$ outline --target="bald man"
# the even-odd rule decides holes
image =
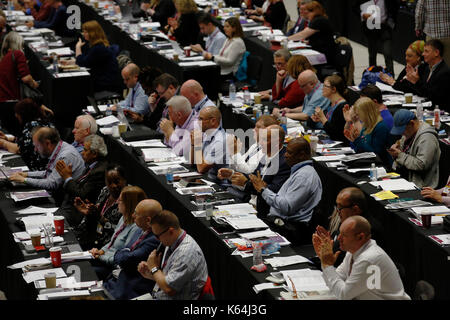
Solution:
[[[229,161],[226,149],[226,132],[221,126],[221,115],[220,110],[216,107],[211,106],[203,108],[200,112],[198,119],[201,124],[201,132],[198,130],[191,131],[191,163],[196,164],[197,170],[200,173],[204,173],[208,172],[209,177],[215,181],[217,177],[217,172],[220,168],[228,166]]]
[[[304,70],[298,77],[298,82],[300,87],[305,94],[303,105],[299,107],[291,109],[287,108],[281,109],[286,112],[286,117],[296,120],[304,121],[308,120],[315,111],[315,107],[320,107],[324,112],[326,114],[331,104],[330,100],[329,100],[322,95],[323,88],[323,84],[319,80],[314,72],[310,70]],[[316,126],[318,129],[323,127],[321,123],[317,123]],[[274,114],[278,115],[280,109],[274,109]]]
[[[155,236],[152,232],[151,225],[152,218],[162,211],[162,206],[158,201],[151,199],[145,199],[138,203],[133,214],[134,222],[139,228],[131,238],[124,248],[116,252],[114,256],[114,264],[116,268],[113,272],[113,276],[103,285],[115,299],[132,299],[148,292],[153,288],[154,282],[141,276],[137,269],[139,262],[146,259],[153,250],[157,249],[160,244],[159,240]]]
[[[140,68],[136,64],[130,63],[124,67],[121,73],[124,83],[127,88],[131,89],[127,95],[126,99],[111,107],[111,111],[116,111],[118,106],[124,110],[128,110],[132,111],[141,115],[146,115],[149,111],[148,96],[146,95],[144,90],[138,80],[138,77],[140,73]]]
[[[286,163],[291,167],[290,176],[281,187],[278,192],[274,192],[267,187],[267,185],[260,176],[251,175],[250,178],[255,189],[260,192],[262,197],[270,207],[270,211],[267,217],[267,222],[282,233],[292,242],[298,244],[302,244],[309,243],[312,231],[309,227],[309,223],[314,209],[318,204],[321,198],[322,192],[322,186],[320,178],[312,165],[310,144],[303,138],[295,138],[289,142],[286,149],[285,158]]]
[[[371,227],[369,222],[363,216],[353,216],[346,219],[341,225],[338,239],[341,249],[347,252],[344,260],[336,269],[333,265],[339,252],[333,253],[332,249],[333,245],[333,241],[328,234],[321,234],[317,232],[313,234],[313,243],[316,253],[319,257],[322,265],[323,277],[332,294],[336,296],[339,300],[350,300],[354,299],[363,300],[410,300],[410,297],[405,293],[403,285],[397,269],[394,263],[382,248],[377,245],[376,241],[371,239]]]
[[[195,80],[191,79],[183,83],[180,89],[180,94],[188,99],[193,109],[198,114],[202,108],[206,107],[211,106],[215,107],[216,105],[204,94],[203,89],[200,83]]]

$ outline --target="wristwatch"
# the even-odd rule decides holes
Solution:
[[[155,268],[154,266],[151,270],[151,274],[154,275],[159,269],[159,268],[155,266]]]

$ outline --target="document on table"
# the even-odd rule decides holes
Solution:
[[[69,291],[64,291],[41,294],[38,295],[37,300],[49,300],[62,299],[77,296],[89,296],[91,291],[87,290],[71,290]]]
[[[297,270],[293,270],[279,271],[282,273],[287,285],[291,291],[295,291],[292,285],[293,282],[296,291],[318,291],[329,290],[322,276],[322,272],[320,270],[302,269]]]
[[[56,278],[68,277],[62,268],[54,268],[50,269],[40,270],[27,272],[22,275],[24,279],[28,284],[37,280],[43,280],[45,276],[48,272],[52,272],[56,273]]]
[[[217,206],[218,211],[220,211],[228,215],[241,215],[256,214],[257,212],[255,208],[251,205],[248,203],[239,203],[235,204],[221,205]]]
[[[99,119],[96,120],[97,125],[101,126],[105,126],[110,125],[117,124],[120,122],[118,118],[113,115],[112,115]]]
[[[62,48],[54,48],[48,49],[47,54],[49,55],[53,54],[62,55],[71,55],[72,53],[71,49],[68,47],[64,47]]]
[[[17,263],[13,264],[14,265],[7,266],[7,268],[12,269],[20,269],[28,265],[43,265],[47,264],[51,262],[49,258],[36,258],[38,259],[33,259]]]
[[[56,279],[56,287],[63,288],[69,288],[75,284],[77,282],[76,281],[75,277],[69,277],[65,278],[62,278]],[[36,289],[45,289],[46,287],[45,279],[43,280],[38,280],[34,282],[34,284]]]
[[[189,195],[201,193],[213,194],[215,191],[215,189],[211,187],[207,186],[201,186],[199,187],[196,186],[192,187],[180,188],[176,189],[177,192],[183,195]]]
[[[16,213],[21,214],[28,214],[47,213],[53,213],[59,209],[57,207],[47,208],[39,207],[31,205],[30,206],[24,209],[19,210],[15,211]]]
[[[105,112],[107,108],[107,105],[98,105],[98,108],[100,112]],[[96,112],[93,106],[87,106],[87,111],[91,113],[95,113]]]
[[[236,230],[256,229],[259,228],[268,228],[270,227],[255,215],[248,215],[250,216],[242,217],[224,217],[225,221],[229,224]]]
[[[409,210],[412,210],[415,214],[417,216],[423,214],[431,214],[448,215],[450,214],[450,210],[448,207],[444,206],[425,206],[423,207],[414,207]]]
[[[294,256],[282,257],[277,257],[265,259],[265,262],[271,264],[273,268],[274,267],[280,267],[297,264],[302,263],[309,262],[311,261],[302,256],[298,255],[292,255]]]
[[[168,161],[178,157],[177,156],[170,148],[147,148],[142,150],[146,162],[156,161],[160,161],[161,162],[163,160]]]
[[[400,94],[404,94],[404,92],[397,90],[393,89],[393,87],[380,82],[376,82],[376,86],[383,92],[387,92]]]
[[[260,292],[264,290],[275,289],[279,289],[281,288],[280,285],[278,285],[272,282],[267,282],[269,283],[264,283],[258,284],[253,286],[253,290],[258,294]]]
[[[158,175],[162,175],[170,172],[171,173],[175,174],[176,173],[181,173],[188,172],[189,170],[181,165],[175,164],[176,165],[158,166],[148,167],[151,171]]]
[[[22,217],[21,219],[25,226],[26,231],[27,230],[34,229],[39,229],[41,228],[43,224],[53,224],[53,214],[51,213],[47,213],[44,215],[38,215]]]
[[[158,139],[152,139],[148,140],[144,140],[138,141],[126,142],[127,145],[134,147],[142,148],[149,147],[158,147],[165,148],[166,146]]]
[[[61,258],[62,262],[74,261],[79,260],[88,260],[93,259],[93,258],[92,254],[88,251],[82,251],[84,252],[77,251],[72,252],[66,253],[61,255]]]
[[[216,63],[212,61],[194,61],[190,62],[179,62],[179,65],[182,66],[186,67],[189,66],[212,66],[216,65]]]
[[[57,237],[53,237],[53,243],[57,243],[65,241],[63,240],[65,239],[59,236],[55,236]],[[32,241],[30,240],[26,240],[21,242],[25,245],[31,245],[32,243]],[[46,243],[45,237],[44,236],[43,238],[41,234],[41,244],[43,245],[47,244]]]
[[[10,195],[13,200],[17,202],[36,198],[49,197],[50,197],[49,193],[45,190],[34,190],[36,191],[16,192],[11,192]]]
[[[372,152],[365,152],[361,153],[358,153],[350,155],[348,155],[343,158],[342,157],[342,161],[347,162],[362,159],[376,158],[376,154]]]
[[[340,155],[321,156],[317,156],[313,157],[314,160],[319,162],[322,161],[335,161],[340,160],[346,157],[344,154],[342,154]]]
[[[415,184],[406,180],[402,178],[398,178],[400,179],[392,179],[388,180],[378,181],[369,182],[372,186],[376,187],[380,187],[384,190],[393,191],[401,191],[416,190],[417,188]]]
[[[449,245],[450,243],[450,234],[443,234],[441,235],[430,235],[429,237],[435,241],[439,244],[442,245]]]

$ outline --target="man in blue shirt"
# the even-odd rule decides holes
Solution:
[[[296,120],[304,121],[308,120],[315,111],[315,107],[320,107],[323,111],[325,115],[331,104],[330,100],[322,95],[323,88],[323,84],[319,80],[317,76],[312,70],[306,70],[299,74],[298,81],[299,85],[306,95],[302,106],[293,109],[285,108],[282,110],[286,112],[286,117]],[[319,123],[316,127],[319,127],[323,124]]]
[[[191,79],[183,83],[180,89],[180,94],[188,99],[191,105],[193,110],[198,114],[202,108],[210,106],[216,107],[213,101],[212,102],[204,92],[203,88],[199,82],[195,80]]]
[[[207,36],[205,39],[205,48],[204,50],[200,44],[191,45],[192,50],[196,51],[201,53],[205,51],[215,55],[219,54],[220,50],[225,42],[226,41],[226,37],[214,23],[212,18],[209,13],[201,13],[198,18],[198,22],[201,34]]]
[[[129,110],[142,115],[149,113],[148,97],[145,92],[141,85],[138,81],[138,77],[140,72],[140,68],[134,63],[130,63],[124,67],[121,73],[125,84],[127,88],[131,89],[126,99],[111,107],[111,111],[116,111],[118,106],[125,110]]]
[[[309,227],[309,222],[312,216],[313,210],[318,204],[321,198],[322,192],[322,186],[320,178],[312,165],[310,144],[303,138],[297,138],[290,141],[287,146],[285,156],[285,161],[291,168],[291,175],[284,183],[277,193],[269,189],[259,174],[258,176],[249,175],[255,189],[259,192],[270,207],[270,212],[268,216],[269,224],[272,224],[292,242],[301,243],[310,243],[312,231]]]

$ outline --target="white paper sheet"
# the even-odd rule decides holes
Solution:
[[[295,287],[295,291],[318,291],[329,290],[322,276],[322,272],[318,270],[304,269],[298,270],[291,270],[281,271],[285,280],[287,285],[291,291],[293,291],[292,282]]]
[[[158,139],[151,139],[149,140],[145,140],[129,142],[126,142],[127,145],[140,148],[151,147],[158,147],[165,148],[166,146]]]
[[[40,207],[31,205],[30,206],[24,209],[19,210],[15,211],[16,213],[21,214],[28,214],[47,213],[53,213],[59,209],[57,207],[47,208]]]
[[[376,187],[381,186],[382,190],[391,191],[402,191],[413,190],[417,189],[416,185],[413,183],[401,178],[398,179],[393,179],[380,181],[376,181],[370,182],[370,184]]]
[[[52,272],[56,273],[56,278],[68,277],[62,268],[54,268],[50,269],[40,270],[27,272],[22,275],[24,279],[28,284],[37,280],[43,280],[45,276],[46,273]]]
[[[426,214],[446,214],[446,215],[450,214],[450,210],[448,207],[444,206],[427,206],[423,207],[414,207],[410,209],[417,215]]]
[[[71,49],[68,47],[65,47],[61,48],[49,48],[47,52],[48,55],[54,54],[61,55],[71,55],[72,53]]]
[[[110,125],[117,124],[120,122],[118,118],[113,115],[112,115],[99,119],[96,120],[97,125],[101,126],[105,126]]]
[[[177,155],[169,148],[150,148],[146,149],[142,149],[144,156],[146,162],[155,161],[159,161],[164,160],[168,161],[172,159],[177,158]]]
[[[302,263],[308,262],[310,261],[306,258],[300,255],[292,255],[294,256],[282,257],[277,257],[265,259],[265,262],[271,264],[273,268],[274,267],[279,267],[297,264]]]

